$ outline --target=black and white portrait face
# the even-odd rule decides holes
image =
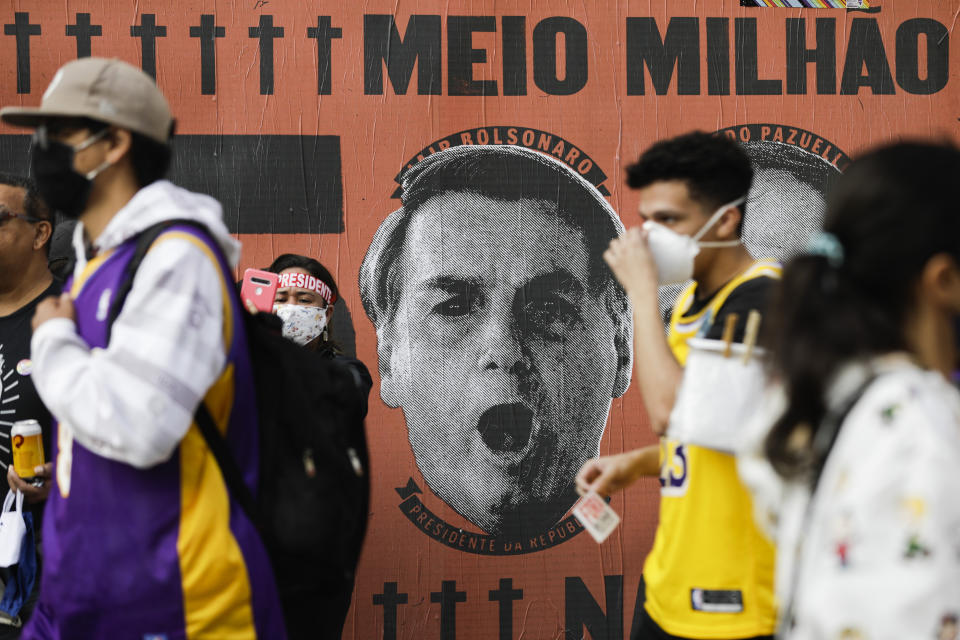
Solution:
[[[402,408],[417,465],[434,494],[486,532],[510,536],[538,532],[559,520],[575,500],[571,482],[583,461],[597,454],[612,399],[623,394],[629,379],[629,314],[608,274],[595,274],[598,265],[586,233],[558,213],[558,202],[532,197],[506,198],[504,193],[439,189],[417,205],[410,215],[392,267],[390,315],[377,320],[382,400],[389,406]]]
[[[839,175],[839,170],[822,158],[797,147],[774,142],[748,142],[742,144],[754,166],[755,176],[749,196],[743,235],[744,244],[756,258],[770,258],[785,261],[800,253],[805,247],[810,234],[822,228],[827,192],[833,178]]]

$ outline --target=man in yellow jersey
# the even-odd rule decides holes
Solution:
[[[749,159],[736,142],[699,131],[655,144],[628,168],[628,185],[640,192],[639,213],[646,223],[613,242],[604,257],[632,301],[638,382],[655,434],[664,436],[688,352],[687,340],[696,335],[719,339],[728,314],[739,315],[734,340],[741,340],[749,310],[762,310],[781,267],[773,261],[756,261],[740,242],[746,199],[754,175]],[[733,455],[662,437],[661,444],[588,461],[576,477],[580,493],[592,489],[604,496],[627,486],[641,476],[660,474],[661,494],[660,521],[653,548],[644,565],[645,597],[642,617],[632,630],[633,639],[746,639],[772,637],[775,621],[773,594],[774,549],[753,523],[751,500],[738,478]],[[657,300],[658,286],[692,279],[675,301],[665,337]]]

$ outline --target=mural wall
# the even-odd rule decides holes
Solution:
[[[4,105],[35,105],[59,65],[80,55],[114,56],[137,64],[157,79],[178,120],[173,180],[221,199],[230,228],[244,243],[241,268],[262,267],[283,251],[316,256],[336,275],[342,294],[335,331],[375,373],[368,429],[374,489],[368,533],[345,639],[627,638],[634,619],[641,568],[657,523],[658,483],[653,478],[612,499],[623,525],[600,546],[569,516],[574,472],[589,457],[653,442],[638,392],[629,385],[633,366],[629,306],[600,257],[609,239],[638,222],[636,196],[623,186],[623,169],[654,141],[697,128],[741,140],[758,169],[747,209],[745,243],[757,257],[788,258],[820,222],[826,188],[860,150],[878,143],[913,136],[957,138],[957,47],[950,47],[956,8],[935,0],[880,0],[861,10],[740,7],[738,0],[545,2],[507,0],[307,2],[288,0],[165,2],[158,0],[33,2],[10,0],[0,5],[0,96]],[[0,168],[25,171],[29,139],[8,127],[0,130]],[[664,310],[677,290],[663,290]]]

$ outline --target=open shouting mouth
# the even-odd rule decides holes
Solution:
[[[509,456],[518,454],[524,451],[528,446],[534,426],[534,419],[533,412],[522,403],[498,404],[486,410],[479,418],[477,428],[481,438],[490,450],[496,454]]]

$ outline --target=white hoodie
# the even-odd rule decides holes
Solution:
[[[114,324],[107,349],[90,349],[78,335],[73,320],[55,318],[38,327],[32,338],[33,379],[40,397],[60,423],[60,452],[67,453],[71,437],[95,454],[142,468],[166,461],[189,429],[195,409],[225,367],[226,355],[223,334],[223,279],[219,266],[201,249],[185,239],[170,238],[150,249],[138,270],[124,306]],[[202,222],[211,232],[232,268],[237,264],[241,247],[224,226],[221,205],[211,197],[189,192],[163,180],[141,189],[110,221],[94,244],[98,254],[109,251],[154,224],[170,219],[188,219]],[[77,260],[74,277],[79,279],[87,264],[84,247],[82,223],[77,225],[73,242]],[[69,465],[58,465],[58,482],[69,485]]]

